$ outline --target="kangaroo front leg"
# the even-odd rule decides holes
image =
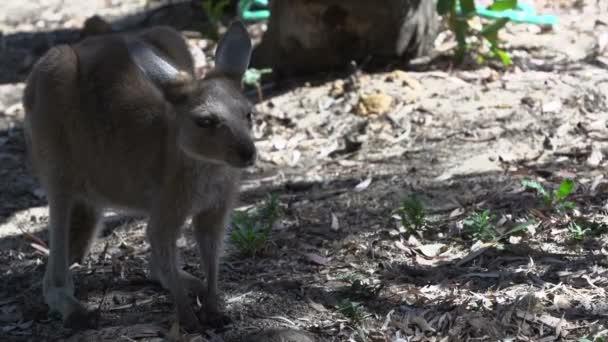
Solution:
[[[69,270],[69,262],[70,248],[74,246],[69,246],[70,228],[70,220],[72,205],[72,201],[70,197],[64,194],[49,192],[50,240],[50,251],[43,282],[43,292],[45,301],[49,306],[51,311],[58,312],[61,316],[66,327],[77,328],[89,328],[93,326],[93,321],[91,315],[86,309],[74,296],[74,287],[72,277]]]
[[[205,307],[204,309],[206,317],[203,319],[208,323],[215,326],[220,326],[224,325],[230,321],[228,317],[220,312],[218,289],[219,258],[222,249],[225,230],[228,220],[229,210],[224,208],[208,210],[200,213],[193,218],[194,233],[200,249],[201,259],[201,265],[207,278],[207,293],[204,299]]]
[[[147,233],[151,249],[151,269],[155,271],[156,275],[165,288],[169,290],[175,303],[179,322],[188,330],[193,331],[200,331],[201,327],[197,317],[191,305],[185,288],[181,280],[177,260],[177,251],[176,242],[179,232],[183,220],[163,210],[158,210],[150,219],[147,229]]]

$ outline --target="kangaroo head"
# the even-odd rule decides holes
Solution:
[[[241,79],[248,67],[252,48],[251,41],[244,25],[237,21],[232,24],[218,45],[216,53],[216,67],[203,79],[193,79],[189,73],[178,70],[148,47],[130,46],[131,54],[136,64],[157,84],[174,108],[176,113],[177,143],[179,147],[187,156],[198,160],[229,165],[234,167],[241,168],[253,165],[256,158],[256,150],[251,133],[253,106],[241,92]]]

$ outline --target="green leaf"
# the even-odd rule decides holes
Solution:
[[[475,4],[475,1],[473,0],[460,0],[461,5],[463,13],[467,18],[476,12]]]
[[[509,54],[503,50],[497,47],[492,47],[492,51],[501,61],[503,65],[503,66],[507,67],[511,65],[512,65],[512,60]]]
[[[259,69],[251,68],[246,71],[246,72],[243,78],[243,82],[248,85],[253,86],[259,85],[262,77],[265,73],[266,74],[272,73],[272,69]]]
[[[455,0],[438,0],[437,5],[437,11],[439,15],[444,15],[454,11],[455,5]]]
[[[556,209],[561,212],[564,212],[568,210],[573,210],[577,207],[575,203],[570,201],[563,201],[565,202],[560,202],[556,205]]]
[[[572,193],[574,189],[575,183],[572,179],[566,179],[561,182],[561,183],[558,189],[554,191],[554,200],[557,201],[562,201]]]
[[[490,24],[484,26],[481,32],[482,37],[483,36],[494,45],[498,42],[498,31],[504,27],[509,21],[509,19],[507,18],[503,18],[496,20]]]
[[[517,6],[518,1],[516,0],[495,0],[493,4],[488,7],[489,10],[500,12],[508,10],[515,9]]]
[[[535,181],[526,179],[525,179],[521,182],[524,187],[532,189],[536,191],[543,196],[543,197],[548,196],[547,192],[543,186],[539,183]]]

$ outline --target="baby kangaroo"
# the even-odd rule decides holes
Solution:
[[[28,80],[24,95],[25,119],[25,135],[32,166],[47,194],[50,214],[50,253],[43,282],[44,297],[51,310],[60,313],[66,326],[87,327],[92,323],[91,315],[74,296],[74,286],[68,266],[83,259],[95,234],[103,210],[116,209],[148,215],[147,235],[151,248],[150,275],[171,292],[181,325],[192,330],[201,329],[201,323],[218,323],[227,317],[221,315],[218,300],[218,261],[225,228],[239,188],[241,170],[254,164],[256,150],[251,134],[252,106],[242,94],[240,81],[248,66],[251,53],[251,41],[243,24],[237,21],[232,24],[217,47],[215,68],[205,79],[195,79],[192,57],[182,36],[170,27],[156,27],[129,34],[109,34],[90,37],[74,45],[62,45],[52,48],[35,66]],[[176,246],[180,228],[189,216],[192,220],[207,284],[180,269]],[[189,291],[199,294],[204,303],[204,314],[198,318],[188,296]]]

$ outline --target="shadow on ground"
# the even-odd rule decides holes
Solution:
[[[54,30],[31,32],[17,32],[0,36],[2,47],[0,58],[0,62],[5,72],[0,73],[0,84],[23,82],[37,59],[41,57],[48,49],[55,45],[75,43],[82,38],[81,29],[58,29]],[[110,19],[112,27],[119,32],[128,31],[158,25],[168,25],[180,30],[187,30],[205,32],[209,29],[209,22],[202,8],[200,1],[187,1],[185,2],[178,2],[142,11],[125,17]]]
[[[455,266],[459,259],[427,265],[418,263],[415,255],[393,257],[386,249],[401,238],[390,234],[393,224],[392,213],[404,196],[413,192],[419,194],[437,220],[422,242],[448,244],[461,238],[451,232],[455,219],[448,214],[455,208],[460,207],[470,211],[481,203],[484,209],[515,216],[524,216],[541,204],[532,194],[504,191],[518,181],[501,173],[474,174],[444,181],[426,181],[418,176],[398,173],[376,177],[367,190],[360,192],[352,191],[364,175],[356,171],[349,177],[330,179],[323,183],[281,183],[247,190],[242,196],[244,204],[257,204],[269,193],[277,193],[285,206],[284,227],[272,234],[271,249],[255,259],[241,258],[230,248],[222,266],[223,287],[230,299],[252,296],[252,301],[233,301],[227,311],[241,327],[263,317],[301,315],[312,310],[305,305],[311,301],[320,305],[317,310],[336,311],[345,299],[359,302],[370,312],[381,317],[390,313],[408,315],[432,312],[455,316],[466,315],[485,320],[494,327],[492,331],[480,331],[481,335],[504,336],[516,332],[501,315],[526,310],[524,303],[508,301],[493,309],[472,306],[458,299],[458,295],[433,302],[408,300],[404,292],[412,295],[426,288],[458,289],[459,293],[481,293],[519,287],[519,300],[525,300],[526,293],[563,283],[585,287],[575,275],[587,274],[594,267],[605,264],[603,257],[595,255],[601,240],[590,239],[597,242],[550,250],[540,246],[549,240],[548,231],[537,231],[539,238],[500,249],[494,248],[464,264]],[[74,271],[78,298],[101,312],[100,328],[136,325],[146,321],[168,328],[173,311],[169,295],[158,286],[146,280],[147,248],[143,232],[144,223],[138,220],[119,220],[111,223],[84,266]],[[47,320],[46,306],[42,303],[40,280],[43,274],[45,257],[30,247],[31,238],[19,235],[1,238],[2,253],[1,302],[9,301],[21,309],[22,321],[31,322],[30,333],[51,338],[71,336],[71,331],[61,328],[57,320]],[[370,269],[384,289],[374,295],[353,289],[352,281],[340,275],[344,264],[359,264],[359,277]],[[199,275],[197,254],[190,242],[182,246],[186,269]],[[579,308],[572,308],[563,313],[565,319],[599,319],[603,313]],[[608,197],[601,195],[577,200],[595,211]],[[326,250],[327,265],[319,265],[306,257],[307,253],[319,253]],[[340,218],[340,230],[329,229],[332,213]],[[539,170],[562,169],[564,164],[538,166]],[[484,190],[476,194],[469,191],[477,184],[484,184]],[[46,240],[45,231],[33,233],[39,239]],[[401,296],[385,289],[401,289]],[[320,274],[327,274],[331,280],[320,280]],[[465,241],[461,244],[469,247],[473,241]]]

